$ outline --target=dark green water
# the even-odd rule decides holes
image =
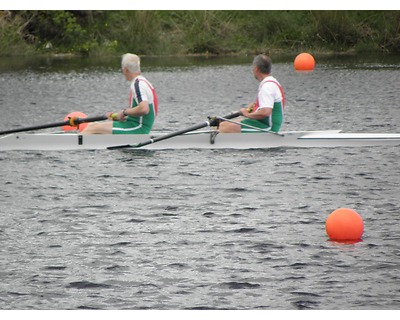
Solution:
[[[61,56],[5,57],[0,58],[0,72],[8,72],[28,70],[34,71],[61,72],[93,70],[118,70],[120,67],[120,56],[104,57],[92,57],[94,58],[59,55]],[[244,64],[251,64],[253,56],[172,56],[162,57],[157,56],[153,57],[142,57],[142,63],[144,70],[172,68],[176,67],[213,66]],[[397,67],[400,60],[400,55],[386,54],[367,54],[347,55],[339,54],[333,55],[319,54],[314,54],[316,61],[316,66],[323,64],[354,66],[356,67],[362,64],[378,65],[382,67]],[[294,61],[296,54],[272,55],[273,63],[290,63]]]

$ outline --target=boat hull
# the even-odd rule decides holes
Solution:
[[[304,148],[317,147],[347,147],[393,145],[400,145],[400,134],[341,133],[337,131],[300,131],[282,132],[281,134],[267,133],[235,134],[219,134],[213,136],[212,131],[208,132],[197,132],[181,135],[144,146],[138,149],[154,150],[171,149],[262,149],[286,147]],[[108,147],[132,145],[151,139],[152,135],[83,135],[71,133],[44,133],[40,134],[16,134],[0,137],[0,151],[15,150],[88,150],[107,149]],[[153,135],[153,137],[162,136],[162,134]]]

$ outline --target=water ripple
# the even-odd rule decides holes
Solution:
[[[317,149],[279,148],[272,150],[170,150],[161,151],[127,150],[117,152],[0,152],[1,202],[0,227],[0,309],[136,309],[200,310],[205,309],[388,309],[397,309],[400,301],[399,281],[400,249],[398,226],[400,221],[398,149],[393,147]],[[398,70],[354,69],[325,65],[307,75],[294,73],[290,64],[276,64],[273,70],[287,87],[289,105],[285,117],[285,130],[341,129],[350,132],[398,131],[399,113],[393,98],[400,89]],[[117,70],[107,72],[62,74],[23,72],[0,76],[2,111],[8,117],[0,117],[0,128],[15,127],[32,121],[32,105],[35,110],[35,122],[47,122],[50,116],[61,119],[73,108],[86,105],[90,114],[102,114],[127,94],[127,87]],[[225,114],[230,108],[253,100],[257,85],[250,75],[248,64],[216,67],[207,66],[149,72],[148,77],[158,85],[161,109],[155,129],[177,130],[201,121],[208,113]],[[325,230],[326,217],[338,207],[353,207],[363,218],[365,226],[363,241],[345,244],[328,240]],[[228,80],[245,74],[237,84]],[[171,100],[177,112],[168,112]],[[67,87],[68,99],[61,94]]]

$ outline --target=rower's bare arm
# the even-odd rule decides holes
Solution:
[[[147,115],[150,111],[150,109],[148,101],[142,100],[136,107],[132,108],[125,109],[125,114],[127,115],[134,116],[138,117],[139,116]]]
[[[240,110],[243,116],[244,116],[251,119],[260,120],[267,118],[271,114],[272,110],[271,108],[261,108],[254,112],[249,112],[248,108],[244,108]]]
[[[139,105],[133,108],[128,108],[124,109],[117,113],[114,113],[110,112],[105,115],[111,120],[123,121],[126,120],[126,117],[129,116],[139,117],[145,115],[149,113],[150,109],[149,105],[147,101],[143,101],[139,103]]]

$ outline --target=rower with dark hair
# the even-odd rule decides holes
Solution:
[[[282,87],[278,81],[271,75],[272,65],[271,59],[266,55],[260,54],[253,59],[252,70],[255,77],[260,83],[258,90],[257,98],[255,102],[251,103],[246,107],[239,110],[244,119],[240,119],[238,122],[228,121],[222,121],[219,125],[219,132],[224,133],[230,133],[270,131],[277,132],[279,131],[283,121],[284,93]]]

